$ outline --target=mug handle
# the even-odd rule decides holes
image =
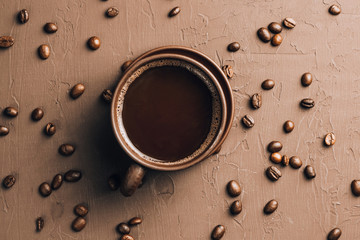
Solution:
[[[120,188],[121,193],[125,196],[128,197],[134,194],[137,189],[141,183],[143,178],[145,175],[145,169],[139,165],[134,163],[135,164],[131,164],[126,173],[124,178],[121,183]]]

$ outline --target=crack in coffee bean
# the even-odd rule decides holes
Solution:
[[[8,48],[12,46],[13,46],[13,45],[15,41],[13,37],[9,36],[1,36],[0,39],[0,48]]]
[[[232,78],[234,74],[232,66],[228,65],[224,65],[222,68],[223,72],[225,73],[226,77],[230,79]]]
[[[255,124],[255,120],[249,115],[245,115],[242,119],[242,121],[245,127],[250,128],[252,128]]]
[[[271,166],[266,169],[266,174],[269,179],[273,181],[277,181],[282,175],[280,170],[274,166]]]
[[[42,231],[42,230],[44,227],[45,222],[43,218],[42,217],[38,217],[36,220],[36,231],[38,232]]]
[[[29,21],[29,14],[28,10],[24,9],[22,9],[18,14],[18,19],[20,23],[24,24]]]
[[[16,180],[15,176],[11,175],[6,176],[3,180],[3,182],[2,182],[4,187],[8,189],[9,188],[10,188],[15,184]]]
[[[283,24],[286,28],[291,29],[295,27],[296,25],[296,21],[292,18],[288,17],[283,20]]]
[[[315,105],[315,103],[313,99],[309,98],[304,98],[306,99],[302,99],[300,103],[300,105],[304,108],[313,108]]]
[[[51,136],[55,134],[56,132],[56,127],[53,123],[49,123],[45,126],[44,130],[46,134],[46,135]]]
[[[326,146],[331,146],[335,144],[336,140],[335,134],[331,132],[331,133],[326,134],[325,139],[324,137],[324,142]]]

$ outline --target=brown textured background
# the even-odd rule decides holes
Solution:
[[[224,239],[326,239],[327,232],[337,225],[344,231],[341,239],[360,240],[360,199],[351,195],[350,184],[353,179],[360,178],[359,148],[360,140],[360,13],[360,1],[341,1],[343,13],[336,17],[326,12],[333,1],[229,0],[185,0],[181,1],[159,0],[111,0],[107,1],[1,0],[0,5],[0,35],[12,35],[17,41],[12,48],[0,51],[0,111],[7,106],[19,107],[20,115],[13,120],[0,115],[0,124],[10,127],[10,135],[0,138],[0,179],[13,172],[18,181],[11,190],[0,189],[0,240],[32,239],[85,240],[118,238],[115,228],[117,224],[137,215],[144,219],[144,223],[133,229],[132,234],[137,240],[168,239],[208,239],[214,226],[221,223],[228,227]],[[132,198],[123,198],[119,192],[108,191],[106,177],[115,172],[121,173],[128,163],[110,131],[109,108],[99,97],[103,89],[113,87],[119,77],[121,63],[153,48],[171,44],[190,46],[207,54],[219,64],[230,64],[234,66],[236,76],[231,80],[236,104],[235,120],[229,136],[220,153],[189,169],[171,173],[149,172],[143,187]],[[317,171],[317,177],[311,181],[305,180],[302,169],[282,168],[283,176],[277,183],[268,181],[263,170],[270,165],[265,147],[272,139],[284,142],[283,154],[300,156],[305,164],[313,164]],[[289,16],[297,21],[296,29],[283,31],[284,42],[276,48],[260,42],[256,36],[256,29]],[[42,198],[37,191],[40,182],[51,180],[57,172],[64,172],[71,168],[82,169],[84,179],[74,184],[66,183],[48,198]],[[228,206],[233,200],[225,192],[225,184],[235,178],[242,184],[243,212],[234,218],[228,212]],[[80,202],[87,202],[90,206],[87,228],[76,234],[69,228],[74,217],[73,206]],[[263,92],[263,106],[258,110],[251,110],[248,103],[250,95],[261,91],[260,84],[265,78],[272,78],[277,82],[274,90]],[[57,151],[59,145],[66,142],[77,145],[76,153],[68,158],[60,156]],[[69,89],[78,82],[85,83],[86,90],[83,96],[74,101],[68,95]],[[279,202],[279,209],[271,216],[263,216],[262,209],[265,203],[275,197]],[[50,44],[52,52],[50,58],[44,61],[37,56],[37,47],[44,43]],[[322,144],[324,134],[333,130],[338,138],[335,146],[326,149]],[[24,7],[30,11],[30,21],[22,26],[15,21],[16,13]],[[86,40],[95,34],[103,41],[98,51],[89,51],[86,46]],[[240,118],[248,113],[254,116],[256,123],[253,129],[246,130],[239,123]],[[310,87],[302,88],[299,77],[306,71],[312,72],[315,79]],[[300,110],[299,101],[307,96],[316,99],[316,106],[309,110]],[[45,116],[39,123],[30,120],[31,111],[40,105],[45,111]],[[48,21],[57,22],[59,29],[54,35],[45,34],[41,28]],[[43,134],[43,128],[51,120],[58,128],[56,134],[49,138]],[[285,134],[282,130],[283,121],[292,119],[297,124],[293,133]],[[115,19],[107,19],[104,15],[105,9],[116,5],[121,11]],[[236,53],[227,53],[226,46],[231,41],[239,41],[242,49]],[[35,219],[42,215],[46,221],[44,231],[35,233]],[[168,10],[179,4],[183,11],[172,20],[167,17]]]

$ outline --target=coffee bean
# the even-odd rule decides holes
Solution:
[[[74,99],[76,99],[81,96],[84,92],[85,90],[85,86],[81,83],[77,83],[79,84],[74,85],[70,92],[70,96]]]
[[[232,215],[237,215],[241,213],[242,209],[242,205],[241,201],[237,200],[233,202],[230,207],[230,211]]]
[[[111,90],[105,89],[104,91],[103,89],[102,95],[102,99],[107,103],[111,103],[112,101],[113,94]]]
[[[300,105],[304,108],[311,108],[315,106],[315,103],[313,99],[309,98],[304,98],[306,99],[302,99],[300,103]]]
[[[351,188],[353,195],[359,197],[360,195],[360,180],[353,180],[351,183]]]
[[[73,154],[75,150],[75,147],[73,145],[69,144],[62,144],[59,148],[59,153],[64,156],[69,156]]]
[[[50,47],[46,44],[42,44],[38,49],[38,53],[40,58],[44,60],[48,58],[50,55]]]
[[[88,213],[88,206],[84,204],[81,203],[81,204],[76,205],[74,208],[74,213],[79,216],[81,217],[85,217]]]
[[[128,224],[124,223],[120,223],[117,227],[117,231],[121,234],[129,234],[131,230]]]
[[[18,14],[18,19],[20,23],[24,24],[24,23],[28,22],[29,18],[29,14],[28,10],[24,9],[22,9]]]
[[[48,197],[52,192],[52,190],[50,186],[47,182],[42,183],[39,187],[39,190],[40,194],[44,197]]]
[[[227,190],[228,194],[232,197],[236,197],[240,195],[242,191],[240,184],[235,180],[232,180],[228,182],[227,186]]]
[[[273,141],[269,143],[267,148],[269,152],[273,153],[278,152],[280,152],[283,147],[282,143],[279,141]]]
[[[277,164],[281,162],[282,161],[282,157],[280,153],[276,152],[274,154],[273,152],[270,156],[270,160],[275,163]]]
[[[110,18],[116,17],[119,13],[119,12],[118,8],[114,7],[109,7],[111,8],[108,8],[106,12],[106,16]]]
[[[121,68],[121,69],[124,73],[132,63],[134,61],[130,60],[125,61],[122,65]]]
[[[94,36],[90,38],[87,43],[89,48],[93,50],[97,50],[100,46],[101,44],[100,39],[96,36]]]
[[[313,79],[312,74],[307,72],[308,73],[304,73],[301,78],[301,82],[304,87],[311,85]]]
[[[173,17],[179,14],[181,10],[180,7],[176,7],[174,8],[170,11],[168,15],[169,17]]]
[[[289,161],[290,166],[294,168],[295,169],[297,169],[301,167],[302,165],[302,160],[297,156],[292,156]]]
[[[336,141],[336,137],[335,137],[334,133],[331,132],[331,133],[326,134],[325,139],[324,137],[324,142],[326,146],[330,146],[334,145]]]
[[[34,121],[38,121],[42,119],[44,115],[44,111],[41,108],[37,108],[33,110],[31,116],[31,117]]]
[[[7,176],[3,179],[3,183],[2,181],[4,187],[6,188],[10,188],[15,184],[16,180],[16,179],[13,175],[9,175]]]
[[[128,221],[128,223],[131,227],[132,226],[138,225],[142,223],[142,219],[139,217],[134,217]]]
[[[270,31],[266,28],[263,27],[259,29],[258,28],[257,35],[261,41],[262,41],[266,43],[270,41],[271,39],[271,35]]]
[[[68,182],[75,182],[79,181],[82,177],[82,173],[80,171],[76,170],[70,170],[66,172],[64,176],[64,180]]]
[[[262,105],[262,95],[259,93],[254,94],[251,98],[251,104],[254,109],[257,109],[261,107]]]
[[[126,234],[122,236],[121,236],[120,240],[135,240],[135,238],[130,235]]]
[[[8,128],[4,126],[0,126],[0,136],[4,136],[8,135],[9,131],[9,129]]]
[[[242,121],[245,127],[250,128],[252,128],[254,126],[255,122],[253,118],[254,117],[252,117],[249,115],[245,115],[242,119]]]
[[[56,24],[51,22],[47,23],[44,25],[44,31],[47,33],[53,33],[57,32],[58,28]]]
[[[273,181],[277,181],[282,175],[279,169],[274,166],[271,166],[266,169],[266,174],[269,179]]]
[[[278,202],[274,199],[272,200],[270,200],[265,206],[263,210],[265,214],[270,214],[274,212],[278,207]]]
[[[84,229],[86,225],[86,220],[82,217],[77,217],[72,223],[72,229],[77,232],[78,232]]]
[[[296,21],[292,18],[287,17],[287,19],[286,17],[283,21],[283,24],[286,28],[291,29],[295,27],[296,25]]]
[[[118,175],[116,174],[111,175],[108,179],[108,185],[110,189],[114,191],[118,189],[120,185],[120,180]]]
[[[12,107],[6,107],[4,110],[4,114],[9,117],[16,117],[18,114],[18,110],[16,108]]]
[[[228,79],[232,78],[234,74],[232,66],[228,65],[224,65],[222,68],[223,71]]]
[[[9,36],[0,36],[0,48],[8,48],[12,46],[13,46],[14,42],[15,41],[13,37]]]
[[[336,228],[332,229],[329,233],[327,237],[328,240],[335,240],[339,239],[342,233],[342,232],[339,228]]]
[[[288,166],[289,164],[289,157],[287,155],[283,155],[282,158],[281,162],[283,166]]]
[[[307,165],[304,170],[304,172],[305,176],[309,179],[311,179],[316,177],[316,173],[314,168],[310,165]]]
[[[56,126],[52,123],[48,123],[45,127],[45,128],[44,130],[47,135],[50,136],[54,135],[56,132]]]
[[[282,43],[283,39],[281,35],[280,34],[276,34],[272,37],[271,42],[271,44],[274,46],[278,46]]]
[[[240,48],[240,44],[237,42],[233,42],[229,44],[227,49],[229,50],[227,51],[234,52],[235,52],[239,50]]]
[[[217,225],[213,230],[211,234],[211,238],[214,240],[218,240],[222,238],[224,236],[225,232],[225,227],[222,225]]]
[[[269,24],[268,27],[268,28],[272,33],[277,34],[281,32],[282,31],[282,27],[281,24],[280,24],[276,22],[273,22]]]
[[[42,217],[38,217],[36,220],[36,231],[39,232],[43,229],[44,225],[44,219]]]
[[[266,79],[268,80],[263,81],[261,85],[261,86],[264,90],[268,90],[272,89],[275,85],[275,81],[271,79]]]
[[[56,190],[60,188],[63,182],[63,178],[62,174],[59,174],[55,175],[51,183],[51,186],[53,190]]]
[[[295,126],[293,121],[289,120],[288,120],[284,123],[283,128],[286,133],[288,133],[292,132]]]
[[[341,13],[341,9],[340,6],[339,6],[335,4],[333,5],[331,5],[329,9],[329,13],[333,15],[339,15]]]

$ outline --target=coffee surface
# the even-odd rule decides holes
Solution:
[[[196,75],[182,67],[166,66],[162,66],[149,69],[139,76],[130,86],[125,96],[123,112],[123,122],[128,136],[132,143],[142,152],[151,157],[167,161],[175,161],[188,156],[195,152],[201,145],[206,138],[210,130],[212,115],[212,99],[210,91],[207,87]]]

